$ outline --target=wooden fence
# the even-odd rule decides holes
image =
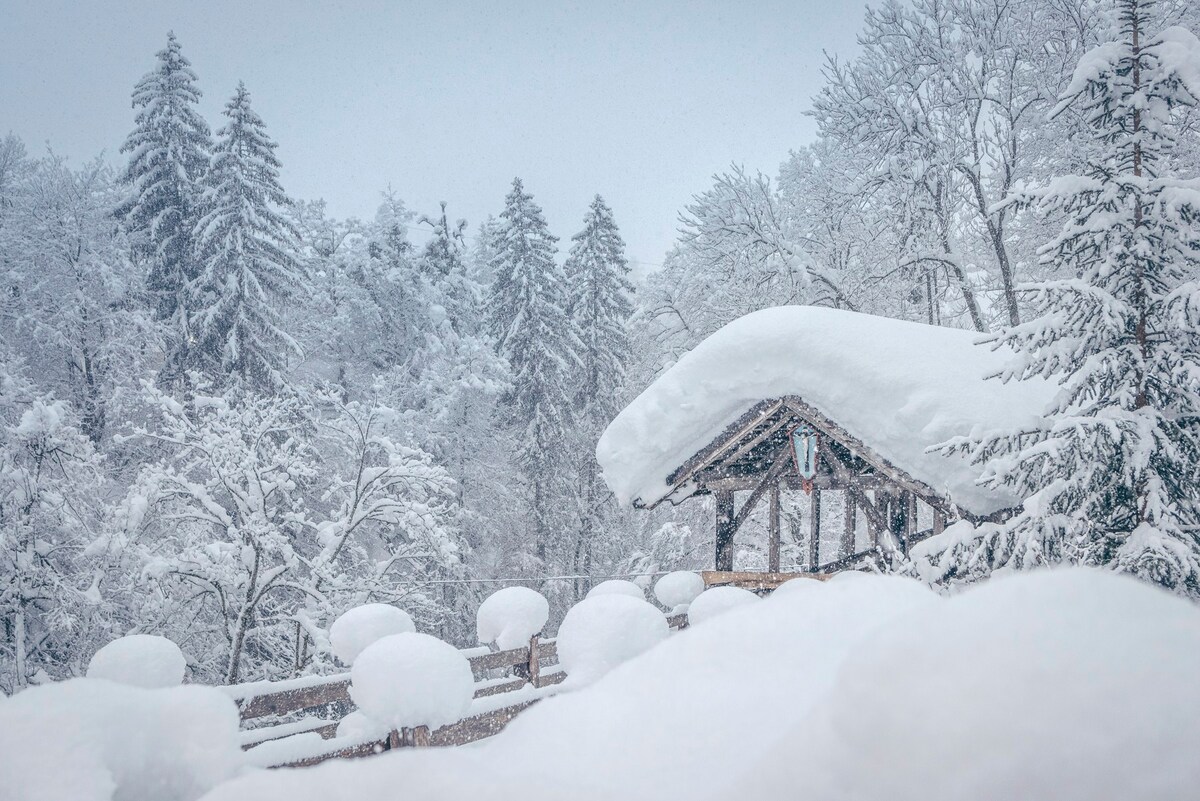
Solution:
[[[558,665],[556,641],[535,636],[526,647],[499,651],[480,648],[464,649],[476,679],[474,700],[466,718],[430,732],[425,728],[361,737],[335,737],[339,721],[356,708],[350,696],[350,673],[307,677],[291,680],[234,685],[222,688],[238,704],[242,725],[242,747],[253,751],[252,761],[265,767],[296,767],[316,764],[330,759],[363,757],[406,746],[443,746],[462,745],[495,735],[521,711],[553,693],[567,675]],[[666,618],[673,629],[686,627],[686,615],[676,615]],[[320,741],[312,737],[296,738],[292,735],[319,735]]]

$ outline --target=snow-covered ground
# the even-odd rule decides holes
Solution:
[[[709,798],[934,799],[1180,799],[1193,797],[1200,784],[1200,681],[1200,608],[1157,589],[1113,574],[1077,569],[1003,576],[947,599],[908,579],[848,574],[732,609],[662,641],[588,685],[543,701],[518,717],[502,734],[469,748],[409,750],[304,769],[269,771],[246,768],[202,797],[207,801],[355,801],[366,798],[479,799],[704,799]],[[131,725],[144,720],[144,704],[81,703],[86,686],[117,687],[89,680],[28,691],[0,703],[0,799],[142,798],[146,792],[99,782],[89,795],[70,795],[73,777],[157,776],[158,750],[177,749],[190,720],[183,705],[172,706],[178,731],[165,740],[127,736]],[[210,711],[204,718],[221,724],[190,738],[188,756],[220,767],[208,775],[222,779],[235,730]],[[150,690],[120,688],[132,699],[169,698],[193,688]],[[180,792],[156,798],[191,799],[195,794]]]

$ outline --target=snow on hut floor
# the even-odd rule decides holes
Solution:
[[[542,702],[516,719],[505,732],[473,748],[413,750],[299,770],[256,772],[217,787],[205,800],[333,801],[370,798],[474,799],[704,799],[708,798],[911,799],[1177,799],[1193,796],[1200,783],[1200,684],[1194,677],[1200,658],[1200,608],[1158,590],[1112,574],[1076,569],[1002,577],[945,600],[908,579],[847,575],[733,609],[669,639],[587,686]]]

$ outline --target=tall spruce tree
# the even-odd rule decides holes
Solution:
[[[188,335],[187,302],[188,284],[196,278],[199,269],[193,254],[193,229],[197,219],[203,179],[208,167],[211,144],[210,129],[196,108],[202,94],[197,85],[197,77],[173,33],[169,33],[167,46],[157,53],[158,66],[137,83],[132,95],[132,107],[139,109],[133,129],[120,150],[131,157],[121,179],[131,190],[115,212],[134,236],[135,249],[148,260],[147,288],[154,297],[156,317],[173,321],[174,350],[186,348]]]
[[[1097,47],[1084,57],[1054,114],[1074,106],[1093,131],[1094,148],[1085,174],[1059,177],[1022,199],[1066,220],[1059,235],[1042,248],[1043,256],[1071,278],[1033,285],[1037,317],[1005,331],[995,339],[1021,354],[1003,378],[1047,377],[1063,386],[1041,426],[977,440],[963,439],[952,444],[987,464],[984,481],[993,486],[1009,486],[1028,499],[1019,515],[970,544],[959,544],[949,563],[964,575],[1005,566],[1025,567],[1062,561],[1101,565],[1133,574],[1193,597],[1200,597],[1200,547],[1197,479],[1200,475],[1200,284],[1200,197],[1195,180],[1183,181],[1174,174],[1173,146],[1180,114],[1200,99],[1200,41],[1181,27],[1150,35],[1152,2],[1123,0],[1119,4],[1120,39]]]
[[[268,137],[262,120],[251,107],[249,91],[241,84],[223,112],[230,122],[218,132],[219,139],[206,181],[205,214],[195,231],[202,268],[196,290],[193,323],[196,359],[192,363],[210,373],[220,383],[234,382],[262,390],[277,390],[287,383],[282,371],[287,350],[300,352],[295,340],[282,329],[278,304],[300,284],[300,270],[294,254],[295,230],[278,208],[291,204],[278,181],[280,163],[274,154],[277,145]]]
[[[495,275],[488,302],[488,325],[499,353],[511,364],[514,385],[503,401],[508,420],[518,430],[517,462],[527,482],[533,527],[534,555],[543,564],[549,559],[555,538],[567,527],[567,498],[571,487],[569,449],[573,424],[573,391],[568,387],[578,366],[579,336],[567,309],[569,301],[563,272],[555,260],[557,238],[550,234],[541,209],[524,189],[521,180],[515,178],[503,212],[492,265]]]
[[[570,295],[570,311],[581,338],[579,353],[581,376],[575,387],[578,445],[575,449],[579,527],[574,549],[574,570],[583,574],[591,570],[596,530],[610,504],[608,491],[602,485],[595,456],[595,444],[601,432],[619,410],[620,395],[630,350],[627,323],[633,311],[631,296],[633,288],[628,279],[629,269],[625,248],[611,210],[600,195],[596,195],[585,216],[583,229],[572,238],[573,243],[565,267]]]

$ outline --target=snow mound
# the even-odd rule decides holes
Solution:
[[[1069,569],[994,580],[943,600],[918,581],[870,575],[821,584],[823,590],[740,607],[667,639],[588,686],[544,700],[522,713],[500,734],[466,749],[413,749],[399,755],[329,763],[310,770],[261,772],[220,786],[207,800],[357,801],[373,797],[484,798],[494,801],[775,798],[809,797],[826,801],[1002,799],[1028,801],[1162,801],[1194,798],[1200,782],[1200,762],[1194,758],[1200,738],[1200,684],[1194,680],[1200,645],[1200,608],[1153,587],[1107,573]],[[637,601],[614,595],[585,602]]]
[[[588,598],[609,594],[619,594],[645,600],[645,593],[643,589],[631,581],[619,579],[612,579],[604,581],[590,589],[586,596]]]
[[[336,738],[366,738],[377,735],[381,738],[389,729],[374,722],[362,711],[356,710],[343,717],[338,723],[335,734]]]
[[[823,587],[824,583],[819,580],[800,577],[791,579],[783,583],[770,593],[770,598],[791,596],[816,591]]]
[[[549,617],[549,606],[547,600],[540,593],[525,587],[515,586],[501,589],[492,594],[481,604],[477,613],[477,633],[480,642],[486,644],[494,643],[502,651],[526,646],[532,637],[542,631]]]
[[[979,471],[964,459],[926,450],[955,436],[991,428],[1012,430],[1037,420],[1053,397],[1056,386],[1040,379],[1007,382],[985,379],[1014,359],[1012,352],[976,345],[979,334],[828,308],[785,306],[756,311],[722,327],[663,373],[607,426],[595,450],[606,482],[622,504],[653,504],[676,490],[667,484],[668,476],[745,413],[764,400],[797,396],[880,456],[963,507],[981,516],[1019,503],[1015,496],[976,485]]]
[[[673,613],[685,611],[687,606],[706,590],[702,577],[692,571],[674,571],[663,576],[657,581],[654,587],[654,594],[660,604]]]
[[[709,588],[702,593],[688,606],[688,626],[694,626],[705,622],[736,607],[759,601],[759,597],[752,592],[743,588],[727,586]]]
[[[0,702],[0,798],[15,801],[192,801],[240,770],[244,762],[238,739],[238,713],[234,702],[216,689],[194,685],[149,690],[100,679],[82,678],[28,689]]]
[[[353,665],[357,657],[371,644],[386,636],[408,632],[415,632],[415,625],[411,617],[404,611],[388,604],[372,603],[352,608],[338,617],[331,627],[329,633],[330,643],[335,654],[344,665]]]
[[[620,664],[648,650],[669,636],[669,627],[662,612],[646,601],[621,594],[608,594],[586,598],[568,611],[560,625],[557,640],[558,658],[573,686],[590,683]]]
[[[154,689],[178,686],[182,683],[186,668],[186,660],[179,647],[169,639],[160,636],[137,634],[118,638],[99,649],[90,660],[87,671],[87,678],[105,679],[127,685],[147,689]]]
[[[1200,656],[1200,608],[1152,587],[1112,574],[1078,570],[1011,575],[983,584],[932,608],[899,619],[857,648],[817,707],[742,775],[738,795],[769,798],[794,792],[796,775],[806,776],[806,793],[815,798],[884,798],[902,801],[1037,799],[1175,799],[1195,796],[1200,767],[1194,752],[1200,745],[1200,683],[1195,682],[1195,667]]]
[[[413,632],[407,632],[387,636],[369,645],[356,659],[351,671],[350,695],[361,711],[374,723],[394,729],[428,726],[431,730],[460,720],[468,711],[474,694],[474,678],[468,659],[454,647],[432,636]]]

